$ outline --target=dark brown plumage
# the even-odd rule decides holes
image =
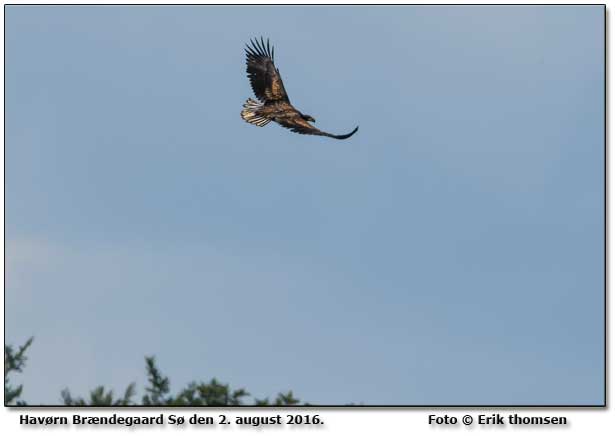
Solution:
[[[247,122],[262,127],[273,121],[296,133],[325,136],[337,139],[346,139],[353,135],[358,130],[358,126],[350,133],[343,135],[335,135],[319,130],[308,122],[316,122],[311,116],[303,114],[293,107],[289,100],[280,74],[274,63],[274,48],[261,37],[260,41],[256,39],[251,41],[251,46],[247,45],[246,52],[247,74],[256,97],[261,103],[249,98],[244,105],[240,116]]]

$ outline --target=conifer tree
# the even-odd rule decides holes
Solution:
[[[20,347],[17,352],[14,352],[13,347],[9,345],[5,345],[4,362],[4,389],[5,405],[13,404],[13,402],[18,405],[25,405],[25,402],[17,399],[22,395],[23,388],[23,384],[16,387],[11,386],[9,382],[9,377],[10,373],[21,373],[25,365],[27,359],[25,353],[32,343],[34,337],[32,337],[27,340],[25,344]]]
[[[219,406],[217,407],[244,405],[251,395],[244,389],[231,389],[230,385],[213,378],[208,382],[191,382],[174,396],[170,392],[170,381],[168,377],[164,376],[158,368],[154,356],[146,356],[145,360],[148,383],[145,388],[145,392],[140,403],[135,402],[136,387],[135,383],[129,384],[121,396],[116,397],[112,389],[107,389],[102,385],[92,389],[87,397],[74,397],[67,388],[61,391],[61,398],[64,405],[73,406]],[[23,401],[19,399],[23,390],[23,385],[13,387],[9,381],[9,374],[22,372],[26,361],[25,353],[34,339],[31,338],[15,352],[12,346],[5,346],[5,405],[28,405]],[[292,390],[285,393],[279,393],[272,403],[267,399],[254,399],[250,405],[261,406],[288,406],[300,404],[300,400],[294,397]]]

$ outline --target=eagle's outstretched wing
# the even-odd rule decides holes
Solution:
[[[260,101],[264,103],[272,101],[289,101],[279,72],[274,63],[274,51],[273,47],[269,45],[269,40],[265,43],[262,37],[260,41],[257,39],[251,40],[252,46],[246,44],[246,60],[247,66],[246,70],[253,90],[255,95]]]
[[[277,117],[276,122],[294,132],[302,134],[325,136],[337,139],[346,139],[350,137],[358,131],[358,125],[354,130],[347,134],[341,135],[334,135],[320,130],[313,126],[307,121],[302,118],[296,110],[283,117]]]

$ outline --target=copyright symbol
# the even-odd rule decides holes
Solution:
[[[463,416],[462,421],[465,425],[471,425],[473,421],[473,420],[472,416],[468,415],[464,415],[466,416]]]

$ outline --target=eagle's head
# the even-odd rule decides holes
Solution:
[[[312,116],[308,115],[302,114],[302,118],[307,121],[310,122],[316,122],[316,121]]]

